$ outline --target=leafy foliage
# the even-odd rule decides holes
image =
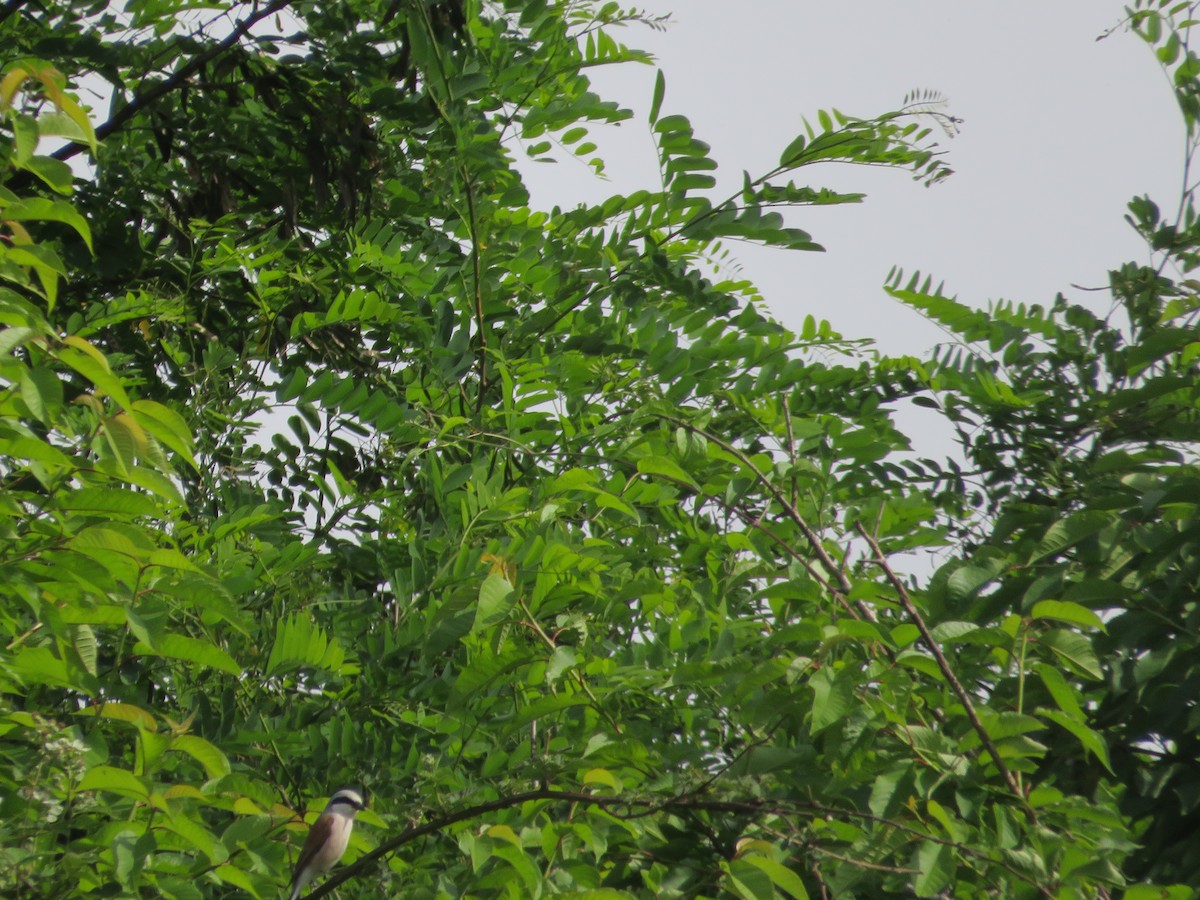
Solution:
[[[727,241],[819,250],[791,220],[800,210],[863,199],[807,183],[819,161],[893,166],[931,184],[950,173],[932,137],[956,124],[928,91],[873,119],[820,111],[769,171],[716,198],[713,158],[657,81],[648,125],[658,148],[661,183],[587,208],[532,210],[513,157],[576,157],[601,172],[600,127],[631,115],[590,90],[588,67],[648,59],[615,38],[624,25],[662,23],[619,5],[407,1],[171,3],[8,5],[0,13],[0,33],[21,59],[3,72],[0,460],[2,520],[0,714],[1,887],[10,895],[274,896],[314,808],[343,783],[369,792],[346,862],[312,897],[353,878],[357,896],[1097,896],[1128,883],[1193,880],[1183,846],[1191,823],[1190,523],[1193,519],[1191,287],[1148,268],[1122,267],[1111,284],[1129,320],[1118,326],[1078,307],[970,309],[916,278],[888,288],[961,339],[931,360],[880,359],[814,317],[795,335],[765,316],[755,289],[718,266]],[[971,466],[914,458],[890,411],[907,399],[939,407],[959,428]],[[1186,272],[1191,224],[1164,225],[1147,199],[1131,208],[1151,243]],[[935,548],[950,560],[928,580],[901,577],[892,558]],[[93,130],[75,92],[102,83],[114,111]],[[1132,21],[1152,41],[1150,21],[1187,26],[1161,9]],[[74,178],[65,162],[87,148],[96,168]],[[1148,819],[1167,796],[1183,800],[1162,823]]]
[[[971,551],[939,572],[930,586],[934,608],[957,609],[968,619],[1034,620],[1047,609],[1091,637],[1036,628],[1027,646],[1059,670],[1039,669],[1033,692],[1017,678],[992,685],[993,698],[1005,692],[1043,719],[1062,727],[1048,732],[1040,773],[1065,789],[1090,795],[1120,784],[1116,808],[1133,823],[1139,848],[1127,867],[1132,877],[1197,884],[1192,850],[1197,822],[1197,732],[1192,700],[1196,569],[1194,554],[1197,418],[1195,401],[1197,285],[1189,276],[1197,265],[1194,196],[1189,186],[1172,221],[1146,196],[1130,201],[1128,219],[1155,253],[1152,264],[1126,264],[1109,272],[1110,308],[1101,314],[1059,296],[1048,308],[998,304],[986,312],[968,308],[929,284],[895,275],[889,292],[939,323],[954,337],[927,372],[934,401],[955,425],[974,472],[959,481],[989,513],[968,544]],[[1189,166],[1197,151],[1194,102],[1200,71],[1186,42],[1194,4],[1139,3],[1129,19],[1171,76],[1187,127]]]

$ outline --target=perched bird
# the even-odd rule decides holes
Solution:
[[[304,888],[315,878],[328,872],[340,859],[345,852],[357,812],[367,806],[359,792],[349,789],[341,789],[332,796],[324,810],[312,826],[299,855],[292,880],[292,888],[289,900],[297,900]]]

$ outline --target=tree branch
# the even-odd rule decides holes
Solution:
[[[813,815],[857,819],[890,827],[918,839],[956,848],[964,854],[999,866],[1034,887],[1041,896],[1052,899],[1055,895],[1049,888],[1003,860],[994,858],[981,850],[921,831],[891,819],[853,810],[845,810],[810,802],[782,803],[765,800],[722,800],[700,797],[693,793],[673,797],[661,802],[641,797],[631,799],[547,788],[535,788],[431,818],[424,824],[407,829],[346,866],[337,870],[309,893],[307,900],[317,900],[330,894],[346,881],[367,871],[376,863],[416,839],[437,833],[448,826],[534,801],[549,800],[609,809],[623,806],[630,809],[629,817],[638,817],[661,811],[699,811],[751,816],[772,815]],[[809,845],[814,852],[822,849]]]
[[[29,0],[10,0],[0,8],[0,24],[21,9]]]
[[[1036,815],[1030,806],[1014,775],[1007,765],[979,717],[972,698],[957,677],[943,652],[911,598],[902,580],[898,577],[885,558],[877,541],[860,522],[855,522],[857,531],[868,544],[874,555],[872,562],[881,568],[889,582],[896,591],[901,604],[909,618],[913,621],[933,655],[937,665],[961,703],[971,725],[1011,791],[1018,799],[1031,820],[1036,821]]]
[[[660,413],[659,416],[711,441],[738,459],[767,490],[799,529],[812,550],[830,577],[836,581],[841,595],[848,600],[853,587],[843,567],[835,563],[821,541],[820,537],[786,495],[757,468],[747,455],[735,446],[706,430],[699,427],[684,419]],[[868,621],[877,622],[874,610],[859,601],[856,606]]]
[[[291,4],[292,0],[273,0],[267,6],[239,21],[228,36],[205,51],[190,59],[169,77],[151,87],[137,90],[133,99],[95,129],[96,139],[101,140],[118,130],[137,113],[176,89],[208,62],[230,49],[259,21],[282,10]],[[50,155],[62,162],[82,151],[84,145],[71,142]]]

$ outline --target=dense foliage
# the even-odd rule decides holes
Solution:
[[[882,359],[813,316],[798,335],[772,321],[750,282],[726,278],[719,262],[731,241],[820,249],[779,211],[862,200],[806,183],[814,162],[894,166],[929,184],[950,174],[934,141],[956,124],[926,92],[873,119],[820,111],[769,171],[715,197],[714,162],[658,79],[648,124],[659,151],[661,183],[589,208],[532,210],[514,159],[576,158],[603,171],[597,126],[631,116],[589,89],[589,67],[648,60],[616,40],[625,25],[661,23],[614,4],[432,0],[45,2],[0,5],[0,179],[0,892],[5,896],[271,897],[280,891],[313,812],[338,786],[362,786],[370,797],[343,867],[312,893],[367,897],[1078,896],[1191,897],[1200,886],[1200,710],[1196,316],[1200,235],[1188,180],[1174,218],[1143,197],[1129,207],[1154,261],[1113,268],[1107,309],[1069,303],[977,309],[898,273],[886,289],[957,335],[930,359]],[[1193,5],[1144,0],[1127,18],[1172,77],[1194,157],[1200,101],[1200,62],[1186,45]],[[915,459],[891,414],[909,401],[940,411],[959,431],[958,461]],[[935,548],[946,563],[929,577],[901,576],[899,560]]]

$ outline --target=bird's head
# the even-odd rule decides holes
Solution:
[[[353,789],[345,788],[339,790],[331,797],[327,806],[327,811],[335,811],[352,817],[359,811],[365,808],[367,804],[363,796]]]

